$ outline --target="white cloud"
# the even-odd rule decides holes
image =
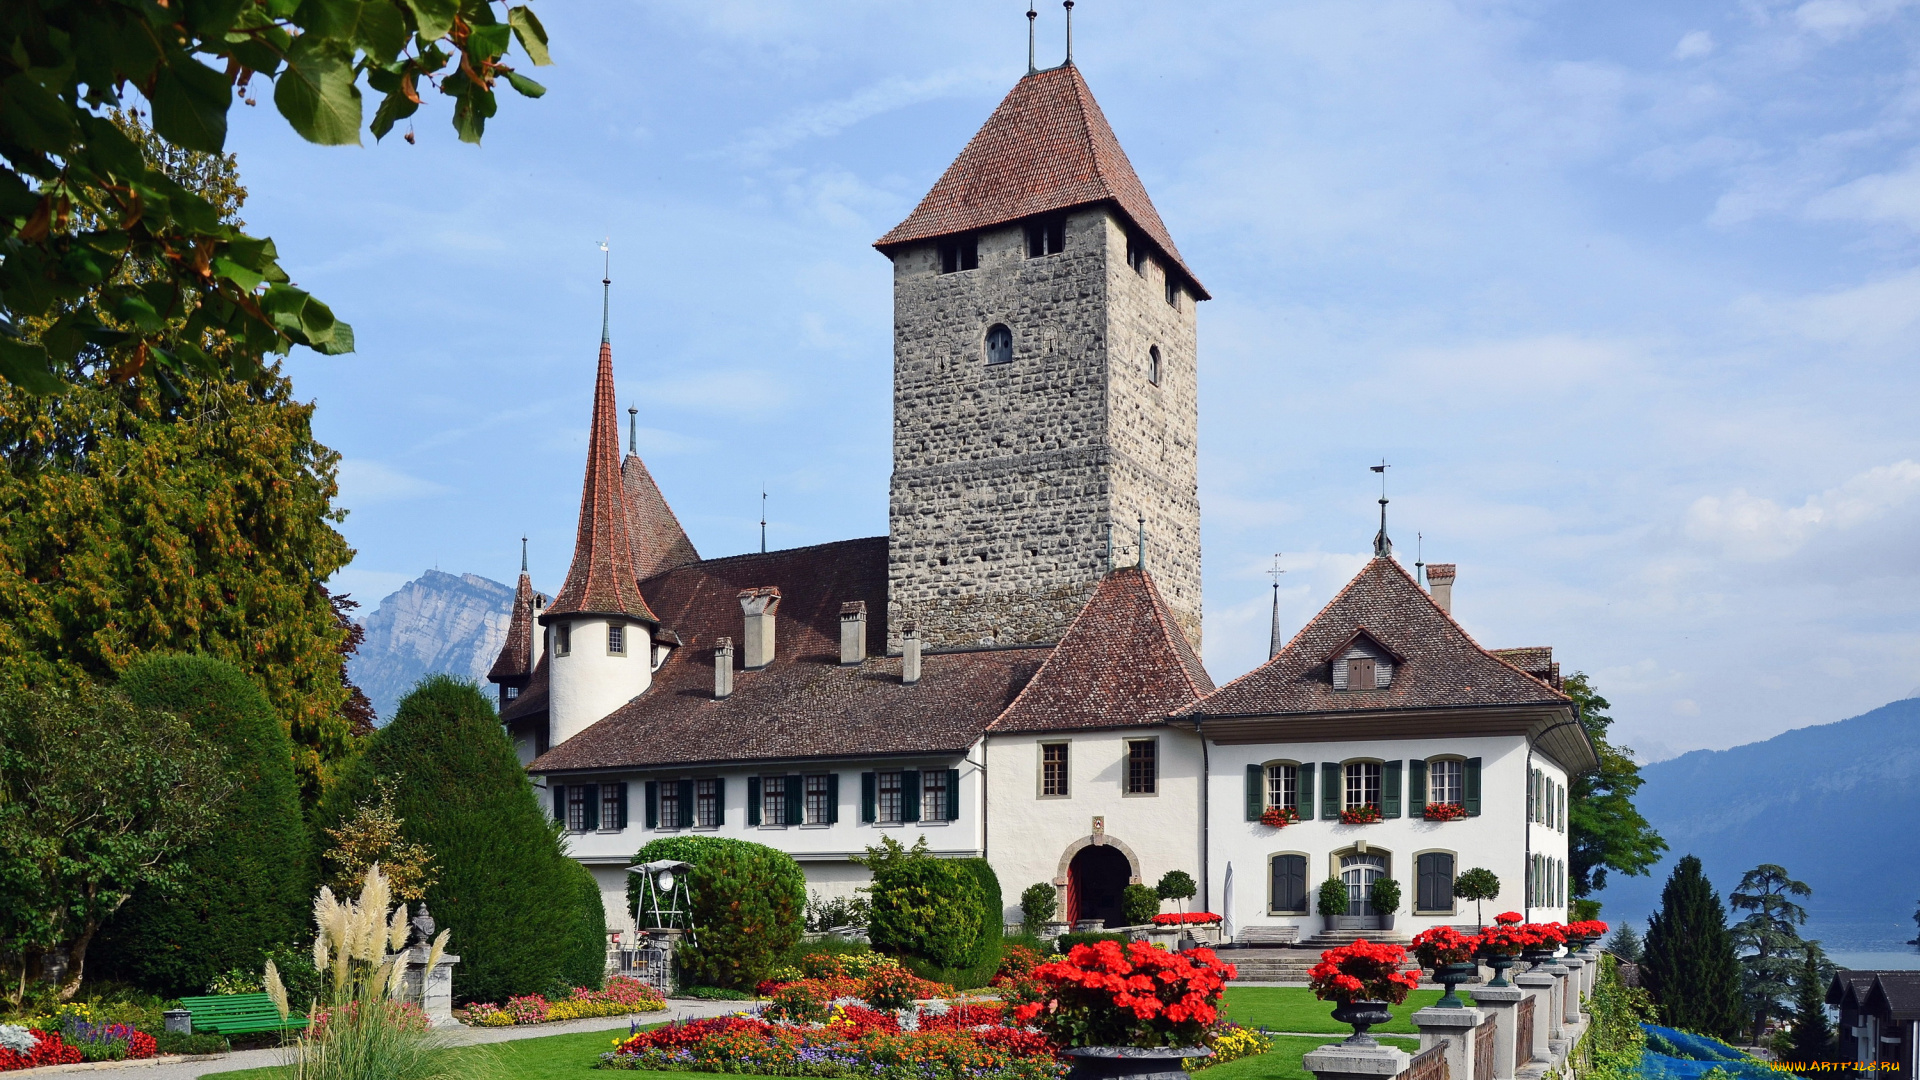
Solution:
[[[1674,60],[1686,60],[1711,54],[1715,48],[1715,42],[1711,34],[1704,30],[1695,30],[1684,35],[1678,42],[1673,52]]]
[[[1800,28],[1832,41],[1850,36],[1869,26],[1892,19],[1912,5],[1913,0],[1808,0],[1794,9],[1793,20]]]
[[[1734,302],[1735,317],[1751,319],[1771,330],[1791,332],[1815,341],[1865,345],[1886,342],[1906,347],[1908,334],[1920,319],[1920,270],[1788,300],[1771,300],[1750,296]]]
[[[1691,540],[1717,548],[1724,557],[1746,562],[1771,562],[1793,554],[1820,533],[1853,529],[1881,518],[1920,494],[1920,463],[1906,460],[1862,472],[1840,485],[1805,499],[1800,505],[1784,507],[1772,500],[1737,489],[1723,496],[1702,496],[1688,509],[1684,531]]]
[[[412,476],[376,461],[349,457],[339,464],[340,501],[350,507],[411,500],[442,494],[452,490],[444,485]]]
[[[966,70],[946,70],[920,78],[890,77],[839,99],[813,104],[792,112],[772,124],[749,130],[732,150],[749,162],[763,162],[775,153],[811,139],[829,137],[870,118],[929,100],[986,87],[998,87],[1005,82],[999,73],[977,68]]]
[[[1815,197],[1808,205],[1808,215],[1816,219],[1831,219],[1894,222],[1920,232],[1920,161],[1911,161],[1900,170],[1863,176]]]

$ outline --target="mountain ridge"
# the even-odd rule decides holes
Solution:
[[[442,673],[483,680],[505,640],[514,592],[510,586],[470,573],[456,575],[431,569],[383,598],[363,622],[366,638],[348,663],[350,675],[374,704],[379,725],[389,721],[400,699],[424,676]]]

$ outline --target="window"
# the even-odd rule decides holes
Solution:
[[[1030,259],[1061,253],[1065,246],[1065,216],[1056,216],[1030,222],[1026,228],[1027,255]]]
[[[1157,386],[1161,381],[1162,368],[1160,351],[1157,346],[1152,346],[1149,351],[1148,364],[1148,375],[1150,383]]]
[[[1130,795],[1150,795],[1156,793],[1157,777],[1157,739],[1140,739],[1127,742],[1127,782],[1126,793]]]
[[[510,701],[516,700],[519,695],[519,688],[511,686],[504,687],[506,699]]]
[[[827,774],[805,776],[805,790],[804,821],[807,825],[831,823],[833,806],[830,789],[830,778]]]
[[[1181,305],[1181,296],[1182,290],[1177,278],[1169,271],[1166,280],[1166,301],[1169,306],[1177,310]]]
[[[1271,892],[1270,913],[1307,913],[1307,857],[1299,854],[1281,854],[1273,857],[1271,864]]]
[[[1012,336],[1008,327],[1003,324],[996,324],[987,331],[985,342],[985,356],[987,365],[1005,364],[1012,362]]]
[[[565,656],[570,654],[571,640],[571,623],[560,623],[554,629],[554,650],[557,655]]]
[[[685,826],[684,813],[685,809],[681,804],[679,783],[671,780],[660,781],[659,789],[658,828],[676,829]]]
[[[921,821],[948,821],[948,771],[940,769],[929,769],[921,772]]]
[[[899,822],[903,820],[904,801],[903,796],[903,777],[901,772],[879,772],[877,776],[877,797],[876,820],[880,822]]]
[[[1136,234],[1129,233],[1127,240],[1127,260],[1130,267],[1141,277],[1147,277],[1149,260],[1145,241]]]
[[[1428,802],[1459,804],[1464,801],[1464,761],[1449,759],[1432,759],[1427,762],[1428,780]]]
[[[616,623],[610,623],[607,628],[607,650],[610,655],[626,655],[625,628],[624,624]]]
[[[1416,911],[1451,914],[1455,907],[1453,892],[1455,859],[1451,852],[1428,852],[1418,855],[1416,862],[1417,878]]]
[[[1266,767],[1266,805],[1286,809],[1299,809],[1299,766],[1288,764],[1277,764]]]
[[[1041,795],[1047,797],[1065,797],[1069,795],[1068,751],[1069,747],[1066,743],[1042,744]]]
[[[940,272],[944,274],[978,269],[978,251],[977,238],[972,234],[941,242],[939,246]]]
[[[703,779],[695,781],[695,824],[702,828],[715,828],[721,824],[721,796],[720,781],[716,779]]]
[[[787,824],[787,795],[786,790],[787,778],[783,776],[768,776],[761,778],[761,822],[768,825]]]
[[[567,831],[583,832],[596,830],[599,826],[598,813],[598,785],[570,785],[565,788]]]
[[[1352,657],[1347,660],[1347,691],[1371,691],[1377,689],[1376,661],[1369,657]]]
[[[1344,765],[1345,791],[1344,809],[1353,809],[1368,805],[1379,806],[1381,802],[1382,776],[1382,765],[1376,762],[1355,762]]]

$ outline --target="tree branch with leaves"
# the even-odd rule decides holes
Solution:
[[[1586,897],[1604,887],[1608,871],[1634,876],[1648,876],[1668,846],[1633,804],[1633,799],[1643,782],[1629,748],[1614,746],[1606,737],[1614,720],[1606,713],[1611,704],[1598,693],[1585,673],[1576,672],[1564,680],[1564,691],[1573,699],[1580,719],[1597,753],[1600,769],[1570,778],[1568,798],[1569,889],[1573,897]]]

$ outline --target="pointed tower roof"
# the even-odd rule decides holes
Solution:
[[[1168,715],[1212,691],[1213,683],[1176,622],[1148,572],[1137,566],[1114,571],[1103,579],[1033,679],[989,729],[995,733],[1134,726],[1164,723]]]
[[[642,581],[676,567],[699,561],[700,557],[637,452],[637,408],[630,407],[629,450],[621,465],[624,501],[627,511],[633,563],[637,577]]]
[[[531,585],[523,554],[523,567],[518,580],[505,643],[487,676],[489,681],[497,683],[521,679],[530,674],[532,650],[534,601],[536,595]]]
[[[1202,299],[1210,298],[1182,257],[1079,70],[1071,64],[1030,73],[1019,81],[909,217],[874,244],[883,251],[899,245],[1003,224],[1040,214],[1104,202],[1113,202],[1183,275]]]
[[[558,616],[585,614],[620,615],[655,624],[659,622],[642,596],[637,583],[620,460],[610,341],[603,325],[580,515],[573,559],[562,589],[540,619],[543,624]]]

